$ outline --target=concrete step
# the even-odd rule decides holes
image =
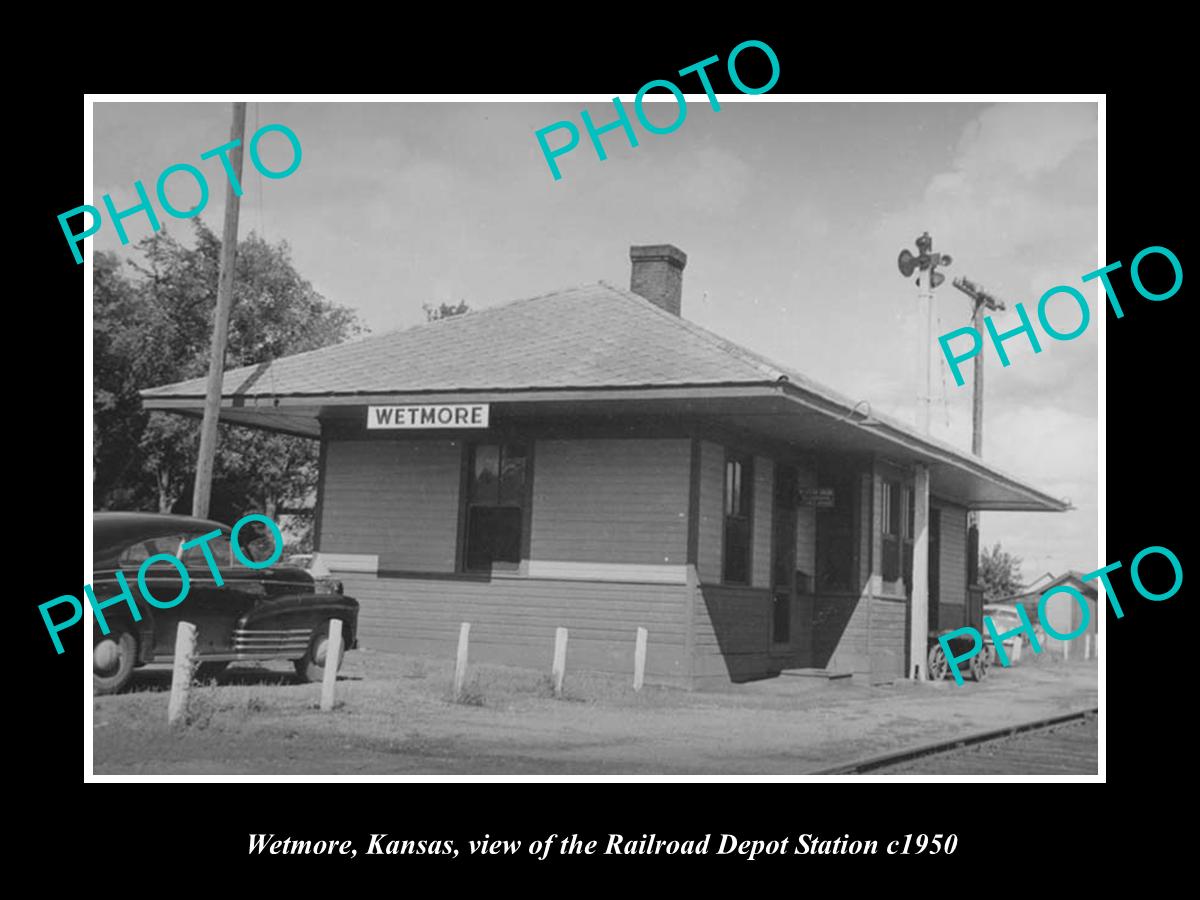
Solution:
[[[779,674],[782,676],[787,676],[813,678],[821,678],[829,680],[849,678],[852,677],[852,673],[844,672],[837,672],[821,668],[793,668],[782,670]]]

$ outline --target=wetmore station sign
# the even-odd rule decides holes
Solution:
[[[469,428],[487,428],[489,424],[489,403],[477,404],[449,404],[378,406],[368,406],[367,429]]]

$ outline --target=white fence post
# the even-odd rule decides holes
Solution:
[[[638,627],[636,634],[634,679],[633,686],[635,691],[640,691],[643,686],[648,633],[644,627]]]
[[[561,627],[556,628],[553,668],[554,692],[556,697],[562,696],[568,635],[568,629]]]
[[[466,677],[468,662],[468,648],[470,623],[465,622],[461,624],[458,642],[456,663],[454,679],[454,697],[457,702],[461,699]]]
[[[174,662],[171,691],[168,708],[168,723],[173,725],[183,719],[186,713],[193,672],[196,635],[196,628],[193,624],[182,621],[178,623],[174,651]]]
[[[330,711],[334,708],[335,700],[335,688],[340,659],[340,655],[342,639],[342,620],[333,618],[329,623],[329,630],[326,647],[321,703],[321,711]]]

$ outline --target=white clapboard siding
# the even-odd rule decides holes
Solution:
[[[379,569],[453,572],[455,567],[462,449],[457,441],[403,440],[332,441],[327,446],[319,549],[324,553],[376,555]]]
[[[646,567],[681,567],[686,564],[688,523],[689,478],[691,445],[688,439],[575,439],[571,440],[537,440],[535,447],[530,568],[545,562],[598,563]]]

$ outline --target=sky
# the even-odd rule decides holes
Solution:
[[[1097,111],[1094,103],[811,103],[721,95],[719,112],[701,95],[689,96],[684,124],[668,135],[651,134],[635,123],[636,147],[617,129],[602,136],[608,159],[599,161],[580,122],[585,107],[598,127],[616,117],[610,101],[443,103],[249,103],[246,138],[265,124],[284,123],[303,146],[300,167],[285,179],[264,179],[246,157],[240,231],[289,242],[295,267],[329,300],[354,309],[373,334],[424,322],[423,304],[465,301],[474,309],[598,280],[628,286],[630,244],[673,243],[687,253],[682,310],[684,317],[896,417],[912,422],[916,403],[918,340],[915,285],[900,276],[895,258],[925,230],[953,260],[935,297],[935,336],[969,323],[970,301],[950,284],[959,275],[981,284],[1008,304],[994,319],[1001,333],[1020,324],[1012,306],[1021,301],[1035,322],[1038,299],[1053,286],[1072,285],[1087,296],[1093,320],[1081,337],[1060,343],[1039,332],[1043,352],[1035,355],[1024,337],[1008,341],[1009,368],[986,346],[984,458],[1076,507],[1065,514],[984,512],[980,540],[1021,556],[1025,580],[1071,568],[1090,571],[1108,562],[1097,557],[1097,329],[1104,316],[1097,281],[1083,286],[1080,277],[1104,264],[1098,252]],[[94,205],[108,192],[119,211],[136,205],[136,179],[151,193],[162,169],[184,161],[201,169],[211,188],[202,219],[219,234],[226,182],[218,159],[200,160],[200,154],[229,140],[229,103],[97,103],[94,107]],[[971,364],[958,388],[936,347],[932,434],[969,451],[971,443]],[[557,160],[563,177],[554,181],[533,133],[563,119],[580,127],[581,144]],[[93,247],[134,257],[133,243],[152,232],[144,214],[124,220],[131,245],[123,247],[107,221]],[[286,137],[269,132],[259,146],[264,165],[282,171],[293,159]],[[1059,297],[1048,304],[1049,321],[1062,333],[1075,329],[1081,313],[1069,298]],[[168,180],[167,197],[180,210],[195,205],[200,191],[185,173]],[[665,127],[676,113],[674,99],[646,104],[650,120]],[[159,212],[165,228],[190,244],[190,224]]]

